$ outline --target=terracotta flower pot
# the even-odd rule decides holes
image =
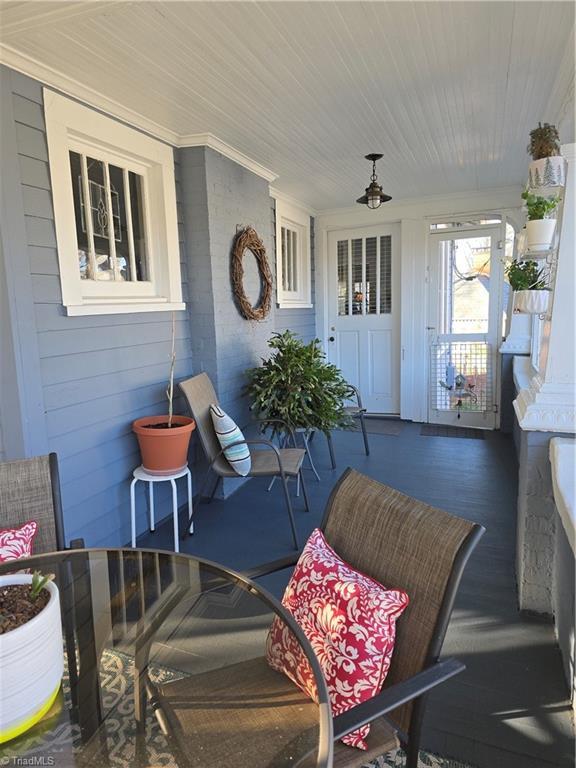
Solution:
[[[194,420],[185,416],[173,416],[171,428],[156,428],[150,425],[163,424],[168,421],[168,415],[141,417],[133,422],[132,428],[137,437],[144,469],[151,474],[162,475],[168,475],[181,470],[187,465],[188,448],[192,431],[197,427]]]

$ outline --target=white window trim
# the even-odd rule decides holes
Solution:
[[[68,315],[94,315],[139,312],[181,310],[185,308],[182,297],[173,151],[171,147],[44,87],[44,105],[62,297]],[[72,184],[70,173],[69,151],[85,150],[91,146],[98,155],[144,174],[147,238],[147,263],[150,281],[92,281],[82,280],[80,276]]]
[[[276,198],[276,263],[277,303],[279,308],[312,308],[311,287],[310,223],[310,216],[307,211],[283,200]],[[287,292],[282,289],[282,235],[281,231],[283,226],[287,227],[298,233],[298,251],[297,272],[300,285],[298,292]]]

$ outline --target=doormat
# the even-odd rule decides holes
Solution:
[[[388,419],[365,417],[365,424],[367,433],[372,434],[376,434],[397,436],[401,434],[404,425],[402,421],[394,419]],[[355,425],[353,431],[357,432],[361,431],[360,421],[355,418]]]
[[[447,425],[424,424],[421,428],[420,434],[424,436],[430,436],[484,440],[484,430],[462,427],[458,427]]]

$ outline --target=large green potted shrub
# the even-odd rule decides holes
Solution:
[[[338,368],[327,361],[318,339],[305,343],[292,332],[288,330],[282,333],[274,333],[268,342],[272,353],[268,359],[263,359],[261,365],[247,371],[248,383],[245,390],[251,400],[251,407],[258,418],[271,421],[271,427],[278,431],[278,426],[272,423],[273,419],[281,419],[295,429],[316,429],[327,433],[336,428],[349,428],[354,424],[344,410],[344,402],[350,394],[349,386]]]
[[[521,261],[515,260],[510,263],[505,270],[508,281],[514,293],[514,311],[529,314],[543,314],[547,312],[550,294],[543,268],[539,268],[537,262],[532,260]]]

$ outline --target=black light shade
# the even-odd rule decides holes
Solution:
[[[376,165],[376,161],[382,158],[382,154],[375,154],[373,153],[365,156],[367,160],[371,161],[373,165],[370,185],[365,189],[365,195],[357,199],[358,203],[366,205],[371,209],[375,209],[379,208],[381,204],[392,199],[390,196],[383,193],[381,185],[378,184],[375,167]]]

